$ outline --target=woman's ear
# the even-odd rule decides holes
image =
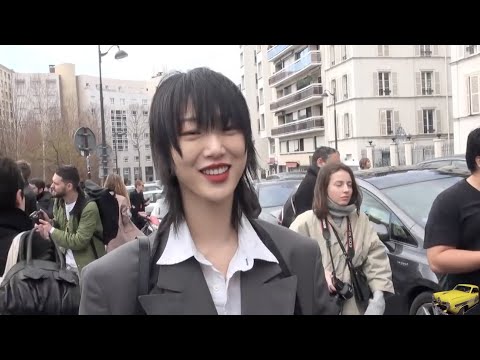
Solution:
[[[24,198],[23,190],[19,189],[18,190],[16,194],[16,204],[17,208],[21,209],[21,210],[25,211],[25,196]]]

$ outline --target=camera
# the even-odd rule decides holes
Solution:
[[[335,277],[333,277],[332,281],[334,288],[335,286],[337,296],[339,297],[339,300],[347,300],[353,297],[354,293],[353,287],[350,283],[346,283]]]
[[[42,219],[42,220],[44,219],[43,215],[41,211],[33,211],[29,216],[30,219],[36,224],[40,224],[39,220]]]

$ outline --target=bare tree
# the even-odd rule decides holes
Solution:
[[[141,156],[141,149],[146,143],[148,135],[148,108],[146,105],[132,104],[130,107],[130,121],[128,121],[127,131],[128,137],[134,148],[138,154],[138,159],[139,179],[142,179]]]

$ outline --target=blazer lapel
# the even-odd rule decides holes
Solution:
[[[251,270],[241,273],[241,297],[242,315],[291,315],[294,313],[297,283],[297,278],[295,275],[283,278],[280,278],[281,270],[280,266],[276,263],[268,262],[260,260],[255,260],[255,264]]]
[[[198,315],[212,315],[217,314],[216,309],[199,263],[192,257],[182,262],[172,265],[154,265],[160,266],[158,278],[156,286],[149,295],[140,296],[139,301],[147,315],[179,315],[183,314]]]

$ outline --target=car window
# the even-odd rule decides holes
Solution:
[[[456,286],[455,286],[454,290],[456,290],[464,292],[470,292],[471,287],[461,286],[463,285],[458,285]]]
[[[419,165],[420,168],[424,168],[433,167],[438,168],[451,165],[452,161],[450,160],[439,160],[437,161],[432,161],[422,164]]]
[[[383,189],[383,193],[388,196],[391,200],[421,226],[425,227],[432,204],[439,193],[453,185],[460,180],[464,178],[460,176],[454,176],[450,177],[432,180],[414,183]]]
[[[418,243],[414,237],[413,237],[405,226],[395,214],[392,214],[391,221],[391,239],[400,242],[411,245],[418,246]]]
[[[261,208],[283,206],[290,195],[296,188],[299,183],[295,182],[279,182],[274,184],[265,184],[259,185],[258,190],[258,195]]]
[[[467,161],[457,160],[459,161],[456,160],[452,161],[452,165],[453,165],[458,168],[463,169],[468,169],[466,162]]]
[[[479,289],[477,288],[472,288],[472,293],[479,293]]]
[[[390,211],[384,206],[370,193],[364,189],[362,189],[362,200],[361,209],[368,217],[373,227],[377,233],[381,241],[385,242],[389,240],[389,231],[390,215]]]

